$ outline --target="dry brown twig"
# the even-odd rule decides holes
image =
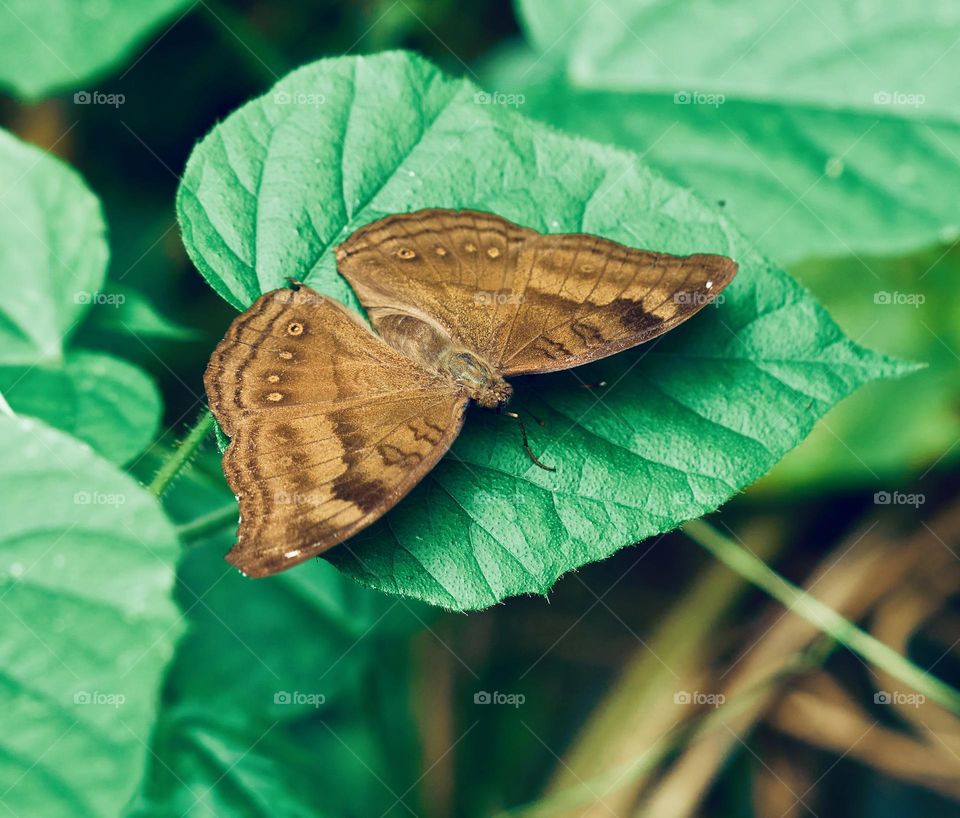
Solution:
[[[804,588],[849,619],[860,620],[889,594],[906,584],[943,550],[943,542],[956,542],[960,537],[960,504],[956,504],[916,530],[905,542],[875,521],[845,541],[818,566]],[[776,701],[780,689],[775,684],[745,712],[736,713],[724,724],[725,730],[712,731],[690,745],[654,789],[644,795],[635,815],[661,818],[689,818],[695,814],[718,771],[732,752],[742,746],[748,733]],[[813,626],[779,609],[760,638],[721,678],[727,677],[720,689],[729,701],[749,688],[755,688],[819,635]]]

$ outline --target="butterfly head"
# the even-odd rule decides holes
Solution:
[[[444,367],[464,389],[467,395],[483,408],[495,408],[506,403],[512,394],[512,388],[492,366],[480,357],[467,350],[455,349],[444,356],[442,362]]]
[[[504,380],[498,377],[498,380],[484,384],[470,395],[481,407],[492,409],[507,403],[512,393],[512,387]]]

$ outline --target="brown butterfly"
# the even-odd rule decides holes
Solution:
[[[432,209],[386,217],[360,229],[335,249],[338,266],[369,315],[377,335],[353,311],[305,286],[267,292],[235,320],[211,357],[204,379],[211,409],[231,442],[223,457],[224,472],[241,505],[238,541],[226,559],[250,576],[270,575],[324,552],[374,522],[399,501],[429,472],[458,436],[470,400],[490,409],[507,403],[512,390],[507,377],[572,368],[628,349],[669,331],[708,304],[734,277],[738,264],[725,256],[702,254],[681,257],[633,249],[589,234],[542,234],[485,212]]]

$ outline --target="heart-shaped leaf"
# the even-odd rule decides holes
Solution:
[[[178,549],[173,529],[154,499],[132,479],[70,437],[35,420],[0,416],[0,485],[0,603],[4,624],[0,641],[0,663],[5,677],[0,692],[5,727],[0,738],[0,791],[10,814],[47,816],[114,815],[126,804],[143,770],[161,679],[179,630],[179,616],[170,595]]]
[[[100,203],[71,168],[54,158],[0,130],[0,255],[4,260],[4,274],[0,279],[0,393],[15,412],[38,417],[81,438],[117,464],[127,462],[152,441],[160,424],[161,400],[153,381],[140,369],[106,354],[75,351],[69,341],[93,304],[102,310],[118,310],[126,300],[122,294],[103,292],[108,252]]]
[[[532,412],[543,424],[528,423],[535,454],[558,469],[552,474],[534,466],[522,449],[516,421],[487,412],[473,411],[455,448],[423,483],[378,524],[329,554],[336,565],[371,586],[454,608],[481,608],[516,593],[547,591],[559,575],[713,509],[775,464],[831,405],[865,382],[906,368],[854,345],[799,285],[756,253],[724,219],[687,191],[651,172],[633,154],[565,136],[521,117],[465,81],[452,79],[410,53],[389,53],[367,58],[338,58],[307,65],[229,117],[199,144],[189,160],[178,197],[178,212],[187,249],[212,286],[239,309],[292,275],[325,292],[356,303],[336,269],[331,247],[365,223],[390,213],[426,207],[473,207],[544,231],[587,231],[637,246],[675,253],[720,252],[736,258],[742,267],[718,309],[709,309],[661,341],[585,368],[519,383],[514,407]]]
[[[191,0],[139,0],[135,3],[112,0],[5,0],[0,6],[0,82],[22,97],[36,99],[62,89],[75,88],[87,81],[97,79],[125,59],[148,34],[179,12],[185,12],[192,5]]]
[[[534,52],[505,54],[485,73],[489,87],[524,98],[524,112],[579,134],[636,150],[674,179],[725,205],[728,215],[769,254],[782,262],[829,255],[901,253],[960,236],[960,222],[952,193],[960,184],[960,108],[955,91],[960,62],[960,7],[946,0],[918,6],[883,0],[868,5],[831,3],[826,0],[773,0],[760,8],[746,0],[707,5],[690,0],[649,2],[572,0],[517,0]]]

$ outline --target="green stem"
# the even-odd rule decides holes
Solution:
[[[182,441],[168,456],[147,488],[152,493],[158,497],[162,496],[171,482],[189,461],[193,455],[213,428],[214,422],[213,416],[207,408],[200,417],[196,424]]]
[[[221,529],[229,524],[236,526],[239,512],[237,502],[232,502],[227,505],[203,515],[191,521],[177,526],[177,532],[181,542],[188,543],[202,538]]]
[[[956,714],[960,714],[960,692],[929,673],[855,625],[830,607],[783,578],[747,549],[725,536],[703,521],[693,520],[682,526],[685,533],[731,569],[752,583],[817,628],[864,659]]]

